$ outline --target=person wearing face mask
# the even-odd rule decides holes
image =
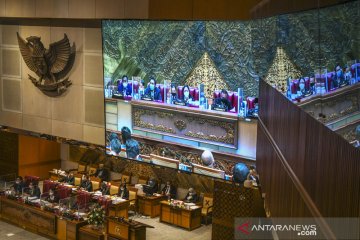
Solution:
[[[185,202],[192,203],[196,203],[198,199],[197,196],[197,195],[194,189],[193,188],[189,188],[188,192],[184,200]]]
[[[177,89],[175,85],[176,84],[171,84],[171,91],[170,89],[171,97],[171,103],[175,103],[173,102],[177,101],[178,98],[177,93]]]
[[[172,186],[170,181],[167,181],[165,186],[164,186],[162,190],[162,194],[168,197],[168,199],[175,199],[176,193],[176,189],[173,185]]]
[[[121,132],[122,142],[126,147],[126,154],[128,158],[134,159],[138,159],[140,152],[140,147],[138,141],[132,138],[130,129],[127,127],[125,126],[121,128]]]
[[[186,105],[190,104],[188,103],[193,101],[192,95],[191,97],[190,93],[190,87],[187,85],[185,85],[182,90],[182,100]]]
[[[35,197],[40,198],[41,193],[40,189],[37,184],[33,183],[35,182],[30,182],[29,186],[29,190],[28,195],[29,193],[30,197]]]
[[[123,184],[121,184],[121,185],[118,192],[117,196],[123,199],[124,199],[128,200],[129,198],[129,192],[127,188],[125,183]]]
[[[336,88],[341,87],[346,85],[345,81],[345,77],[344,76],[343,71],[339,64],[338,64],[335,69],[335,75],[333,83],[333,87]]]
[[[49,191],[49,194],[47,198],[46,197],[46,201],[50,202],[51,203],[57,203],[59,200],[55,194],[55,190],[51,188]]]
[[[144,96],[148,96],[153,100],[157,101],[162,99],[161,96],[160,90],[157,86],[156,88],[156,81],[154,77],[151,77],[150,80],[148,87],[145,89]]]
[[[23,178],[20,176],[19,175],[16,179],[16,180],[12,187],[13,187],[13,188],[15,192],[15,194],[21,194],[24,187],[25,187],[25,183],[23,182]]]
[[[216,98],[213,104],[212,109],[216,108],[220,108],[226,111],[230,111],[233,107],[231,103],[228,98],[229,96],[228,92],[224,89],[222,89],[220,95],[220,97]]]
[[[118,87],[118,92],[123,95],[126,96],[128,96],[132,94],[132,89],[129,83],[128,82],[128,77],[125,75],[124,75],[121,82],[119,82]]]

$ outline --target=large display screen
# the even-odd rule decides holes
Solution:
[[[249,22],[201,21],[156,21],[134,20],[105,20],[102,24],[104,64],[104,85],[106,117],[106,153],[143,162],[177,169],[182,171],[196,173],[224,179],[231,179],[231,172],[218,158],[225,158],[228,153],[235,159],[239,152],[239,120],[247,116],[257,116],[257,104],[258,78],[253,69],[251,58],[251,48],[245,46],[251,46],[250,27]]]

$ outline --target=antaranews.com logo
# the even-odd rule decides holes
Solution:
[[[313,218],[235,218],[234,235],[235,239],[274,239],[274,237],[281,239],[327,239],[319,224],[319,219]],[[336,239],[360,239],[360,218],[321,218],[322,222],[325,220]]]

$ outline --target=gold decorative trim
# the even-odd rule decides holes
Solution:
[[[222,122],[214,120],[202,118],[188,117],[186,118],[190,121],[189,122],[195,121],[201,124],[205,124],[205,123],[209,124],[213,126],[217,126],[222,128],[226,130],[226,135],[224,136],[207,135],[201,132],[193,133],[195,132],[190,131],[185,134],[185,136],[207,140],[211,141],[220,142],[228,144],[234,144],[235,142],[234,125],[228,122]]]
[[[133,120],[134,126],[143,128],[150,129],[162,132],[170,133],[174,134],[176,133],[174,129],[170,128],[160,124],[161,125],[153,125],[155,124],[145,122],[141,120],[141,116],[146,115],[156,115],[160,117],[161,118],[173,118],[174,115],[171,113],[161,112],[157,112],[150,110],[144,109],[140,109],[134,108],[133,111]]]
[[[184,130],[184,128],[185,130],[187,126],[185,121],[181,120],[176,120],[174,123],[175,127],[180,131]]]

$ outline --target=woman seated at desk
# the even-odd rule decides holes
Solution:
[[[187,107],[189,104],[189,103],[193,102],[193,99],[191,95],[190,94],[190,87],[187,85],[185,85],[182,90],[182,95],[180,99],[177,100],[183,102]]]
[[[59,201],[59,199],[57,198],[55,194],[55,190],[51,188],[49,191],[49,193],[46,199],[47,202],[54,203],[58,203]]]

